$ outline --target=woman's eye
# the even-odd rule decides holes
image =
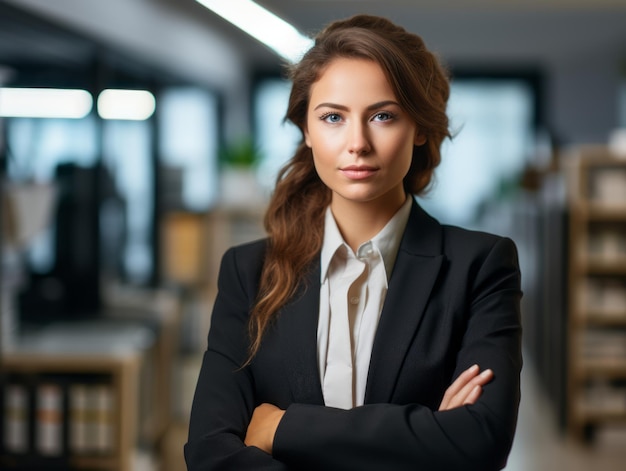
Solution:
[[[374,120],[381,121],[385,121],[389,120],[393,118],[393,115],[387,112],[379,112],[374,115]]]
[[[323,120],[330,123],[336,123],[340,122],[341,118],[339,114],[335,113],[329,113],[323,116],[322,115],[322,120]]]

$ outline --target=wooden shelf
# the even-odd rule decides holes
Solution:
[[[580,361],[579,368],[580,378],[589,378],[597,376],[601,376],[613,379],[626,379],[626,359],[617,359],[608,358],[595,360],[581,359]]]
[[[57,324],[23,335],[11,351],[3,352],[0,358],[0,384],[19,385],[28,396],[29,409],[24,412],[31,437],[37,427],[36,410],[32,407],[42,384],[55,383],[63,392],[61,420],[63,450],[57,458],[74,470],[131,471],[133,455],[138,444],[157,447],[171,420],[171,408],[169,390],[171,386],[171,362],[176,326],[173,321],[179,314],[171,311],[157,320],[129,319],[127,315],[99,319],[82,323]],[[112,405],[104,412],[109,418],[104,423],[112,428],[104,448],[78,449],[69,438],[70,427],[76,427],[72,406],[71,388],[87,388],[94,385],[92,389],[104,387]],[[46,469],[47,463],[30,438],[27,453],[16,453],[0,449],[0,469],[20,469],[23,464],[33,461],[45,463],[36,465],[37,469]]]
[[[18,352],[3,354],[2,363],[3,373],[24,378],[33,376],[62,375],[65,379],[72,378],[67,375],[91,375],[96,374],[105,375],[112,389],[115,406],[113,421],[113,435],[112,456],[95,457],[87,456],[71,456],[67,459],[79,469],[102,469],[130,471],[132,450],[134,449],[137,431],[138,379],[141,363],[141,352],[136,352],[108,355],[101,353],[97,355],[79,355],[67,353]]]
[[[101,470],[122,469],[124,466],[118,457],[94,456],[74,456],[69,459],[70,465],[76,468],[94,470]]]
[[[578,208],[578,209],[583,217],[591,221],[597,221],[620,222],[626,220],[626,205],[611,205],[595,202],[591,202],[587,203],[581,203]]]
[[[626,259],[619,257],[613,260],[599,259],[594,259],[588,258],[581,262],[581,268],[589,274],[608,275],[622,275],[626,276]]]
[[[590,265],[596,265],[602,267],[609,266],[613,265],[622,267],[626,267],[626,254],[620,254],[609,254],[605,255],[589,254],[583,254],[581,257],[581,262]],[[624,229],[626,232],[626,225]]]
[[[587,309],[582,311],[580,316],[577,320],[578,327],[587,325],[590,327],[621,327],[626,328],[626,311],[622,312],[611,312]]]
[[[626,353],[623,357],[621,337],[626,330],[626,309],[621,308],[626,296],[626,255],[622,255],[621,249],[626,243],[626,203],[621,180],[626,181],[626,160],[616,159],[605,147],[593,146],[579,148],[568,160],[570,214],[569,223],[569,274],[568,278],[569,306],[567,334],[568,342],[567,391],[567,426],[572,435],[580,439],[588,438],[590,429],[614,422],[626,424],[626,410],[622,411],[619,407],[612,411],[602,410],[606,405],[595,398],[585,411],[586,396],[598,381],[603,381],[602,392],[608,391],[609,397],[621,397],[626,376]],[[591,352],[599,356],[588,357]]]
[[[584,423],[623,423],[626,419],[626,411],[599,411],[583,410],[579,409],[577,413],[577,418],[579,422]]]

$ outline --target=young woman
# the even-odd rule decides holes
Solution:
[[[440,160],[440,144],[449,134],[446,112],[449,84],[445,73],[420,38],[381,18],[362,15],[329,24],[291,74],[293,82],[287,117],[301,129],[304,139],[281,173],[265,218],[268,239],[230,249],[223,257],[208,343],[194,400],[185,455],[189,471],[228,470],[495,470],[504,467],[513,439],[520,396],[519,379],[521,367],[520,276],[515,245],[508,239],[439,224],[422,210],[412,196],[425,191]]]

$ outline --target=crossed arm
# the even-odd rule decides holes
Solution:
[[[461,372],[446,390],[437,411],[421,404],[370,404],[350,410],[340,410],[312,404],[291,404],[283,396],[282,405],[289,405],[285,411],[268,404],[258,405],[254,378],[249,370],[239,368],[247,350],[246,328],[248,303],[245,293],[254,291],[242,268],[250,254],[231,252],[225,255],[220,276],[222,280],[214,314],[209,343],[200,375],[192,412],[189,439],[185,451],[189,471],[244,469],[283,471],[290,469],[415,469],[416,465],[425,470],[467,469],[485,471],[499,469],[504,465],[513,437],[519,399],[519,372],[521,367],[519,307],[519,276],[514,245],[501,240],[493,246],[474,279],[472,310],[457,359],[490,368],[481,373],[476,366]]]
[[[473,365],[461,374],[446,391],[439,407],[439,411],[450,410],[462,406],[476,403],[482,392],[482,387],[493,379],[493,370],[487,369],[481,372],[478,365]],[[272,455],[274,438],[278,427],[285,411],[271,404],[265,403],[255,408],[246,435],[244,442],[246,446],[254,446]]]

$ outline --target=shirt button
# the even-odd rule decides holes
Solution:
[[[349,300],[350,303],[354,305],[359,303],[359,297],[351,297]]]

